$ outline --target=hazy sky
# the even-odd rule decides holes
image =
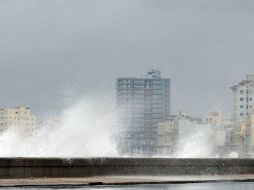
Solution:
[[[141,76],[152,67],[162,70],[162,76],[172,79],[172,91],[171,95],[172,107],[172,113],[182,110],[187,113],[203,116],[209,110],[221,110],[230,115],[232,94],[229,88],[243,78],[248,73],[254,73],[254,0],[125,0],[0,0],[0,107],[10,107],[20,105],[30,106],[39,115],[49,110],[59,111],[66,100],[91,91],[114,95],[115,89],[115,78],[122,76]]]

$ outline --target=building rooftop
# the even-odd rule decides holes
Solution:
[[[161,78],[161,72],[160,70],[156,70],[152,69],[152,70],[147,72],[145,77],[120,77],[116,79],[119,80],[129,80],[127,79],[132,80],[138,80],[153,79],[163,79]],[[168,78],[162,78],[165,79],[171,80]]]
[[[236,85],[230,87],[231,90],[236,90],[237,88],[237,87],[252,83],[254,83],[254,74],[247,74],[245,79],[241,81]]]

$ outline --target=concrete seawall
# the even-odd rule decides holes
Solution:
[[[136,176],[134,175],[145,176],[151,175],[153,176],[182,175],[223,175],[246,174],[254,174],[254,159],[182,159],[160,158],[83,158],[62,159],[58,158],[0,158],[0,178],[15,178],[46,177],[50,178],[57,177],[81,177],[104,176]]]

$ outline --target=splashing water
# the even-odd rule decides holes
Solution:
[[[116,133],[117,113],[112,103],[105,101],[101,101],[97,99],[84,99],[77,101],[74,106],[65,110],[58,119],[54,119],[55,121],[39,127],[31,137],[25,138],[18,131],[13,128],[9,129],[0,135],[0,156],[3,157],[84,157],[107,156],[117,156],[116,143],[114,140],[114,136]]]
[[[73,105],[62,112],[59,117],[51,118],[36,130],[33,135],[27,138],[24,137],[17,128],[10,128],[0,135],[0,157],[63,157],[67,158],[72,157],[99,157],[130,156],[128,155],[118,155],[116,138],[119,132],[120,126],[125,126],[118,122],[121,115],[114,105],[113,101],[102,98],[94,97],[86,97],[77,101]],[[206,125],[190,125],[188,123],[182,126],[181,133],[175,154],[166,156],[166,157],[185,158],[197,158],[214,157],[212,144],[210,143],[211,129]],[[162,157],[162,155],[156,155],[156,157]]]
[[[190,126],[185,126],[185,127],[186,133],[187,134],[180,138],[178,143],[176,152],[173,157],[180,158],[202,158],[215,157],[213,150],[213,145],[211,142],[211,135],[212,131],[209,125],[205,125],[197,124],[196,125]]]

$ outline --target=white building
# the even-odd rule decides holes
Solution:
[[[235,150],[239,155],[241,157],[249,157],[254,151],[254,145],[252,144],[254,135],[252,131],[253,131],[253,127],[254,101],[254,74],[250,75],[246,75],[246,79],[241,81],[236,85],[232,87],[231,88],[233,92],[233,101],[232,118],[234,127],[233,138],[235,149]]]
[[[246,79],[244,80],[243,80],[236,85],[231,87],[231,89],[233,92],[233,108],[232,119],[236,122],[240,123],[241,122],[246,122],[247,116],[253,112],[254,104],[253,106],[254,98],[254,75],[246,75]]]
[[[14,128],[23,135],[28,136],[26,135],[31,135],[34,130],[35,130],[36,124],[36,119],[34,115],[32,113],[30,109],[31,108],[21,107],[18,107],[14,108],[0,109],[0,132],[2,132],[7,129],[12,128]]]

